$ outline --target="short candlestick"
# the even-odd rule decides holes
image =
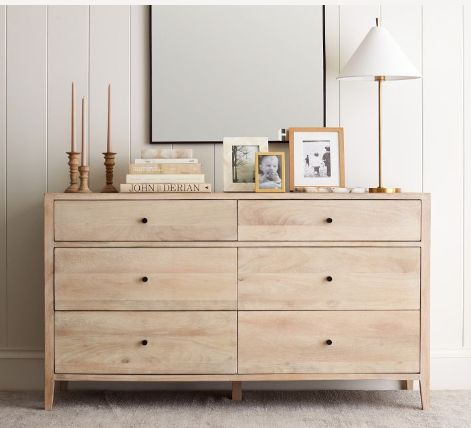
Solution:
[[[88,188],[89,171],[89,167],[87,166],[82,165],[78,167],[78,168],[80,176],[80,186],[78,192],[84,193],[88,193],[92,191]]]

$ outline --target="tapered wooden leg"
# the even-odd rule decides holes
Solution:
[[[428,410],[430,406],[430,389],[429,378],[427,377],[423,379],[420,379],[419,383],[420,385],[420,392],[422,405],[422,409],[424,410]]]
[[[401,389],[404,390],[413,390],[413,386],[414,382],[413,380],[405,380],[401,381]]]
[[[238,401],[242,400],[242,391],[241,382],[239,381],[233,381],[232,384],[232,400],[234,401]]]
[[[64,392],[68,391],[68,381],[60,381],[59,384],[59,391]]]
[[[44,406],[45,410],[52,410],[54,398],[55,381],[54,381],[53,377],[48,377],[45,379],[44,396]]]

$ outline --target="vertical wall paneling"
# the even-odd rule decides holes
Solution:
[[[0,6],[0,348],[6,346],[7,342],[7,289],[6,266],[6,6]]]
[[[100,191],[105,182],[104,160],[102,152],[106,151],[107,111],[107,89],[109,82],[112,86],[112,150],[117,153],[117,164],[115,168],[115,183],[124,183],[125,178],[128,168],[130,153],[130,6],[90,6],[90,13],[90,108],[89,112],[90,146],[90,183],[92,191]]]
[[[340,30],[339,23],[340,6],[334,5],[325,5],[325,23],[326,79],[326,126],[337,127],[339,126],[340,103],[340,82],[336,79],[340,71],[339,68],[339,42]]]
[[[377,107],[377,85],[370,81],[340,81],[340,125],[344,127],[345,137],[346,179],[346,185],[351,187],[360,186],[365,187],[376,186],[378,182],[378,140]],[[340,48],[340,71],[342,69],[369,30],[375,23],[375,18],[380,16],[380,5],[363,6],[357,5],[349,6],[340,6],[340,34],[339,38]]]
[[[462,346],[463,316],[462,308],[463,288],[463,86],[463,46],[462,7],[457,4],[431,4],[424,5],[423,14],[423,86],[424,154],[423,158],[424,178],[424,191],[432,193],[432,222],[431,279],[431,343],[433,348],[456,348]]]
[[[71,119],[71,82],[74,81],[76,85],[76,116],[77,124],[76,129],[77,147],[80,152],[81,130],[81,98],[88,95],[88,82],[89,6],[48,6],[48,171],[48,192],[61,192],[67,187],[69,180],[66,151],[70,151]]]
[[[468,4],[463,7],[464,55],[464,115],[465,119],[464,138],[464,193],[463,191],[464,202],[464,291],[463,295],[464,299],[464,328],[463,337],[464,341],[463,345],[467,348],[471,348],[471,120],[470,116],[471,112],[471,5]]]
[[[130,63],[131,69],[131,133],[131,159],[139,158],[141,149],[149,145],[150,139],[150,98],[151,96],[149,84],[150,80],[150,37],[149,20],[150,6],[131,6],[131,35],[130,39],[131,43],[130,53],[131,59]]]
[[[7,13],[7,153],[7,266],[8,300],[8,345],[13,348],[30,347],[41,347],[43,340],[43,261],[42,257],[43,219],[42,206],[43,194],[46,190],[47,146],[47,8],[43,6],[7,6]]]
[[[383,86],[383,177],[385,185],[400,187],[405,191],[415,191],[420,192],[422,188],[422,79],[394,81],[385,82]],[[381,22],[390,32],[401,48],[420,73],[422,68],[422,9],[421,5],[405,4],[386,4],[381,7]]]

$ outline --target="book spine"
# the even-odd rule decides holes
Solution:
[[[193,158],[193,149],[163,149],[145,148],[141,150],[141,157],[145,159],[152,158],[166,158],[170,159],[181,158]]]
[[[130,164],[129,169],[129,174],[201,174],[201,164]]]
[[[120,192],[135,193],[211,193],[211,184],[207,183],[168,183],[164,184],[154,183],[142,183],[138,184],[120,184]]]
[[[127,174],[126,179],[126,184],[145,183],[204,183],[205,179],[204,174]]]
[[[194,158],[169,159],[157,158],[151,158],[147,159],[135,159],[135,164],[149,164],[147,163],[156,164],[169,164],[167,163],[175,164],[198,163],[198,159]]]

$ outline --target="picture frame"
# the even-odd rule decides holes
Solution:
[[[268,152],[268,137],[224,137],[223,142],[224,170],[224,192],[251,192],[255,191],[256,152]]]
[[[344,135],[343,128],[339,127],[297,127],[289,129],[290,174],[290,190],[314,187],[345,187],[344,146]]]
[[[256,155],[255,191],[256,192],[285,192],[285,156],[284,152],[258,152]],[[277,160],[271,163],[275,159]]]

